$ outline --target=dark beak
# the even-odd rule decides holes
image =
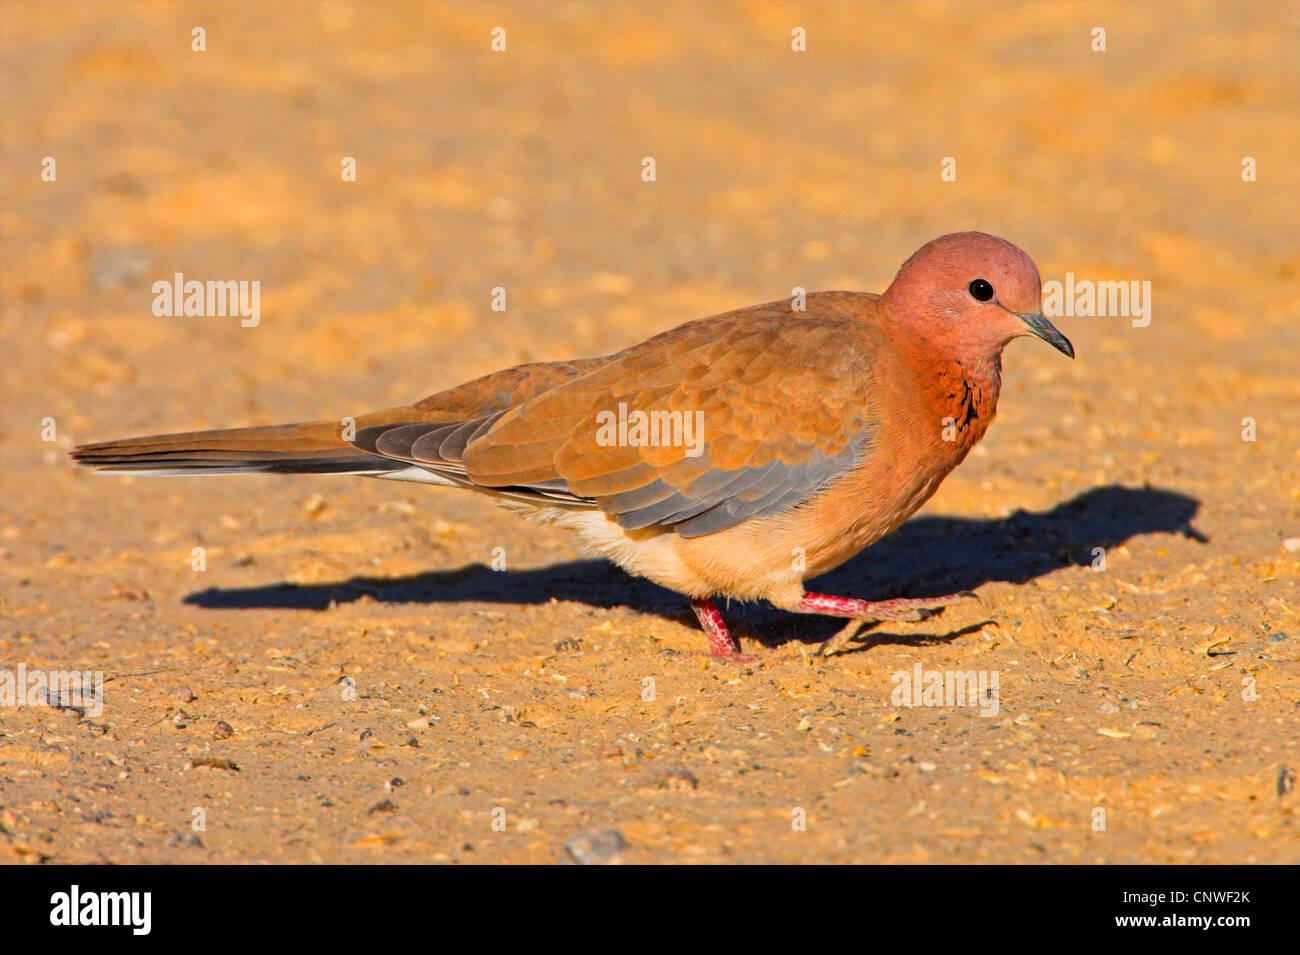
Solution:
[[[1076,356],[1071,342],[1055,327],[1051,324],[1041,312],[1016,313],[1026,324],[1033,334],[1039,337],[1072,359]]]

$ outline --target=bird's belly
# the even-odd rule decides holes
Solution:
[[[544,505],[501,499],[497,503],[535,522],[564,528],[574,533],[582,553],[606,558],[633,575],[647,578],[669,589],[694,597],[708,596],[710,592],[708,581],[684,562],[676,547],[682,539],[670,529],[654,527],[629,532],[599,509]]]

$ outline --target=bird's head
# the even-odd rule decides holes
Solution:
[[[940,354],[972,365],[995,360],[1009,340],[1024,335],[1035,335],[1073,359],[1073,346],[1041,313],[1041,281],[1035,264],[1023,250],[1000,238],[977,231],[944,235],[926,244],[904,263],[881,301],[891,318]]]

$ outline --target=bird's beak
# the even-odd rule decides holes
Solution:
[[[1031,332],[1045,341],[1072,359],[1075,357],[1074,348],[1068,339],[1039,311],[1030,313],[1016,313],[1025,323]]]

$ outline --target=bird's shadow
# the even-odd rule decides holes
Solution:
[[[1094,488],[1045,512],[1018,511],[1003,519],[983,519],[934,516],[917,517],[815,583],[815,591],[872,599],[933,596],[976,588],[990,582],[1022,583],[1067,566],[1093,566],[1103,552],[1143,534],[1176,533],[1203,543],[1208,540],[1191,525],[1200,502],[1175,491],[1110,485]],[[542,604],[554,598],[601,608],[625,607],[675,620],[694,619],[683,598],[600,560],[579,560],[534,569],[494,571],[482,563],[396,578],[355,577],[334,583],[312,584],[279,583],[245,588],[210,588],[187,595],[185,603],[209,609],[285,609],[322,610],[366,596],[388,603],[473,603]],[[774,645],[791,638],[807,641],[823,641],[842,626],[842,621],[788,614],[765,605],[748,605],[740,613],[734,604],[727,614],[737,632]],[[872,634],[873,642],[919,643],[941,641],[959,636],[962,631],[944,636]]]

